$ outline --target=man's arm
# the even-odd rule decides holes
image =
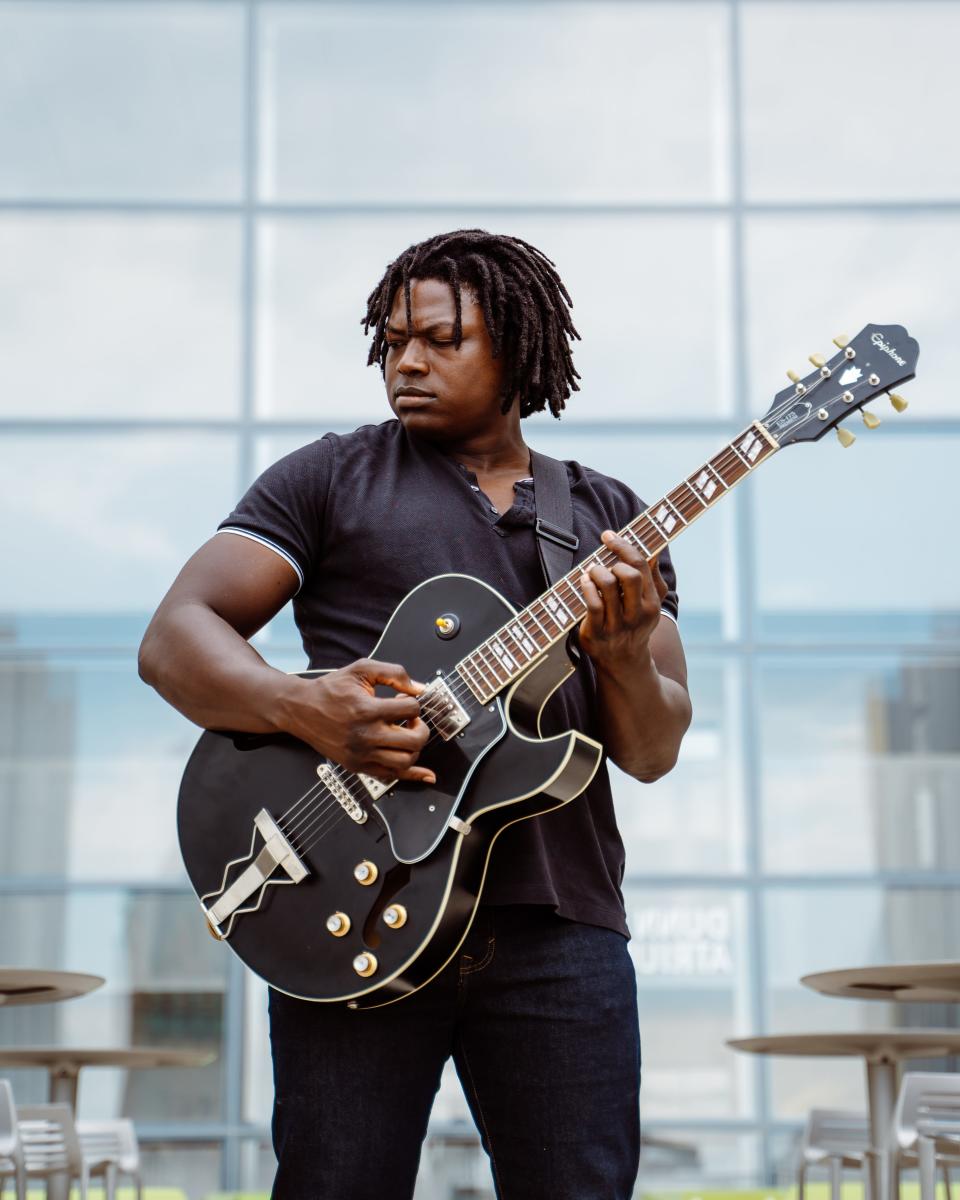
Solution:
[[[652,782],[668,772],[676,763],[681,741],[693,715],[686,684],[686,663],[676,624],[660,615],[660,604],[667,589],[655,563],[652,569],[637,548],[607,530],[602,540],[621,560],[609,569],[597,566],[581,578],[581,588],[589,611],[580,628],[580,643],[596,665],[604,742],[611,759],[623,770],[643,782]]]
[[[259,542],[222,532],[210,540],[185,565],[151,621],[139,651],[140,676],[185,716],[204,728],[257,733],[289,733],[309,743],[322,754],[347,767],[383,779],[412,779],[435,782],[432,771],[413,765],[430,731],[420,719],[416,696],[423,686],[411,680],[402,666],[363,660],[319,677],[306,679],[271,668],[247,640],[282,608],[298,588],[298,576],[290,564]],[[380,682],[403,694],[390,699],[376,696],[373,687]]]

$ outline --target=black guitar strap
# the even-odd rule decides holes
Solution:
[[[574,555],[579,545],[579,539],[573,532],[573,510],[567,471],[563,463],[531,449],[530,454],[534,482],[537,515],[535,529],[539,554],[544,575],[549,587],[569,572],[574,564]]]

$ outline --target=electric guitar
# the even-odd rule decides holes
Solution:
[[[370,656],[403,663],[412,677],[431,681],[418,699],[431,736],[417,761],[435,771],[436,785],[383,781],[347,770],[291,736],[259,737],[205,731],[186,766],[179,797],[178,829],[185,866],[210,931],[271,985],[295,997],[368,1009],[397,1001],[427,984],[455,955],[473,920],[495,839],[510,824],[569,803],[587,787],[602,761],[602,745],[576,731],[545,738],[539,735],[539,716],[549,697],[576,668],[566,641],[587,611],[577,583],[582,567],[617,560],[602,546],[520,612],[486,583],[465,575],[440,575],[415,587],[395,610]],[[778,393],[763,418],[754,422],[619,532],[650,559],[743,479],[784,446],[817,440],[833,427],[845,446],[854,439],[839,423],[857,409],[870,429],[880,420],[863,406],[885,391],[899,413],[907,402],[889,390],[914,376],[919,347],[902,326],[867,325],[852,341],[838,336],[833,356],[811,355],[814,370]]]

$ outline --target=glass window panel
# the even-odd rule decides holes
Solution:
[[[629,946],[637,969],[643,1066],[643,1110],[646,1120],[723,1118],[751,1113],[754,1105],[750,1066],[724,1048],[725,1039],[748,1032],[752,1021],[743,894],[725,890],[684,890],[626,887],[625,900],[632,939]]]
[[[218,1142],[180,1141],[173,1139],[146,1140],[140,1137],[142,1169],[145,1197],[150,1195],[149,1189],[156,1188],[158,1198],[169,1194],[170,1200],[180,1196],[212,1198],[223,1195],[218,1191],[222,1176],[222,1147]],[[264,1200],[270,1188],[268,1183],[264,1190]],[[166,1193],[159,1190],[164,1188],[177,1189]],[[126,1179],[121,1175],[119,1188]]]
[[[0,662],[0,827],[5,831],[0,846],[0,875],[13,876],[175,882],[188,886],[181,864],[173,813],[183,768],[200,731],[140,681],[132,656],[114,660],[69,661],[38,654]]]
[[[404,6],[380,5],[267,6],[261,17],[261,75],[265,100],[261,116],[261,190],[269,199],[353,202],[428,202],[704,200],[724,197],[728,189],[728,16],[723,5],[576,3],[543,10],[538,4],[442,7],[415,2]],[[570,146],[590,145],[589,170],[571,161]]]
[[[955,891],[928,889],[841,888],[770,889],[764,900],[768,1028],[794,1032],[872,1030],[892,1027],[956,1026],[958,1014],[956,1005],[896,1004],[824,997],[799,984],[800,976],[815,971],[902,961],[954,958],[959,899]],[[865,1109],[865,1071],[862,1061],[851,1059],[773,1057],[769,1064],[773,1115],[778,1118],[803,1118],[811,1106]],[[951,1059],[932,1060],[930,1069],[953,1068]],[[914,1060],[913,1069],[924,1069]]]
[[[16,636],[15,613],[24,612],[34,620],[68,614],[139,613],[141,629],[186,560],[234,507],[236,487],[236,441],[230,436],[193,432],[181,434],[152,432],[141,434],[94,435],[6,435],[4,468],[0,475],[0,508],[6,516],[0,527],[0,557],[17,568],[7,572],[0,587],[0,617],[7,640]],[[126,645],[132,628],[129,621],[121,621],[118,632]]]
[[[861,3],[833,2],[828,5],[747,3],[743,5],[743,101],[746,179],[751,200],[955,198],[960,194],[960,161],[945,149],[960,100],[960,84],[955,67],[955,51],[960,35],[960,10],[956,5],[921,1],[883,6],[880,19]]]
[[[659,1195],[684,1194],[702,1196],[704,1189],[753,1189],[760,1184],[760,1139],[751,1133],[746,1135],[685,1126],[673,1129],[658,1122],[651,1126],[643,1113],[644,1098],[641,1090],[642,1129],[641,1158],[641,1175],[643,1182],[643,1195]]]
[[[759,675],[759,709],[765,863],[769,870],[795,874],[909,869],[950,870],[960,867],[960,814],[956,801],[960,779],[960,662],[835,660],[804,657],[804,661],[780,660],[763,663]]]
[[[211,1121],[220,1114],[223,1079],[223,1014],[229,953],[209,938],[195,896],[88,892],[60,895],[0,895],[0,962],[101,974],[107,984],[80,1000],[55,1005],[0,1008],[0,1045],[56,1045],[123,1047],[135,1044],[178,1047],[212,1053],[217,1057],[211,1066],[130,1071],[93,1067],[81,1069],[79,1115],[93,1117],[130,1116],[140,1121]],[[46,1075],[44,1071],[11,1072],[15,1094],[24,1104],[46,1099]]]
[[[753,481],[760,629],[765,638],[877,643],[956,638],[960,632],[960,557],[944,552],[956,539],[944,490],[953,478],[959,440],[946,436],[894,436],[881,430],[855,457],[846,456],[835,443],[790,447]]]
[[[810,369],[805,356],[814,351],[836,353],[830,339],[841,331],[853,336],[868,323],[904,325],[920,345],[917,380],[898,389],[916,402],[906,415],[898,416],[881,397],[872,406],[885,421],[880,437],[918,417],[928,419],[960,413],[956,380],[960,370],[960,344],[956,338],[953,308],[954,282],[960,269],[960,218],[947,213],[827,216],[812,213],[793,216],[754,216],[747,223],[748,340],[751,378],[758,416],[786,382],[783,372],[789,367]],[[857,419],[849,425],[871,442]]]
[[[628,878],[639,880],[654,873],[698,873],[710,875],[743,869],[746,845],[742,805],[743,788],[740,752],[740,673],[735,664],[725,664],[694,654],[689,664],[689,685],[695,718],[682,743],[678,765],[667,775],[651,785],[642,784],[610,765],[618,822],[626,846]]]
[[[730,267],[729,229],[725,220],[691,215],[673,217],[504,215],[478,210],[467,218],[462,212],[266,221],[260,233],[258,412],[265,416],[289,416],[322,421],[378,421],[389,415],[378,367],[364,369],[369,346],[360,323],[367,296],[387,266],[406,246],[438,232],[474,224],[507,231],[539,247],[554,260],[574,302],[573,316],[582,339],[573,349],[582,389],[571,398],[567,420],[681,419],[693,414],[716,415],[730,411],[732,338],[728,302]]]
[[[243,14],[238,6],[210,4],[57,4],[13,3],[0,9],[0,109],[7,117],[0,126],[0,196],[9,198],[224,199],[240,197],[243,143]]]
[[[0,416],[53,417],[80,420],[91,417],[214,417],[235,415],[239,410],[240,224],[236,219],[219,217],[179,218],[43,214],[0,218],[0,268],[8,298],[0,307]]]

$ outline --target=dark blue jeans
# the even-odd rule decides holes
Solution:
[[[459,955],[435,980],[412,996],[382,1009],[362,1011],[300,1001],[271,990],[270,1009],[275,1088],[273,1134],[279,1165],[273,1192],[274,1200],[406,1200],[412,1195],[428,1119],[446,1058],[451,1054],[488,1156],[499,1200],[629,1200],[638,1168],[640,1056],[635,977],[625,939],[613,930],[566,921],[540,906],[482,907]]]

